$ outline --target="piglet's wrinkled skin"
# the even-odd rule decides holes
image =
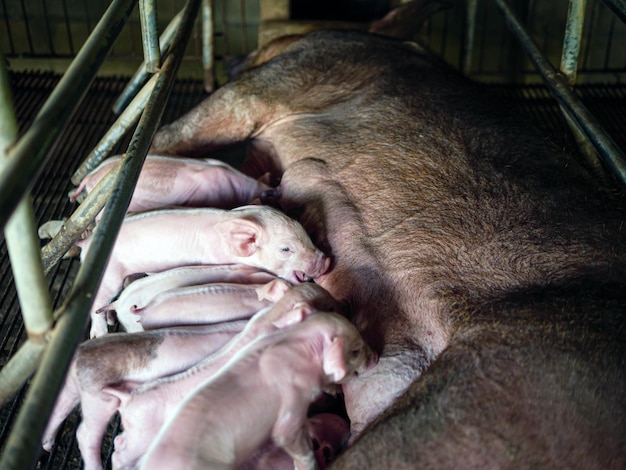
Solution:
[[[209,207],[228,209],[247,204],[259,197],[264,190],[271,189],[268,185],[245,175],[224,162],[212,159],[175,158],[157,155],[147,155],[128,208],[128,212],[138,212],[170,206]],[[105,160],[82,180],[80,184],[70,196],[72,202],[84,191],[90,193],[100,180],[120,162],[121,156],[116,156]]]
[[[156,296],[145,308],[135,311],[139,318],[139,324],[144,330],[148,330],[173,326],[179,326],[199,324],[209,324],[244,319],[248,319],[254,314],[272,304],[271,300],[260,298],[257,294],[257,289],[261,285],[251,284],[247,285],[231,283],[214,283],[212,284],[184,287],[167,291]],[[270,283],[287,282],[281,279],[274,279]]]
[[[260,312],[249,320],[244,330],[217,352],[206,358],[190,369],[181,373],[153,381],[131,390],[123,381],[105,388],[105,392],[117,398],[124,432],[116,437],[112,462],[115,469],[134,468],[176,406],[197,387],[210,378],[224,365],[249,343],[258,338],[298,323],[315,309],[323,308],[328,311],[341,311],[341,306],[321,287],[312,283],[303,283],[284,291],[284,284],[277,284],[261,288],[259,294],[276,301],[275,305]]]
[[[84,342],[79,346],[72,362],[63,388],[56,403],[42,440],[43,448],[48,451],[53,447],[58,428],[72,410],[80,403],[83,418],[77,432],[78,444],[87,469],[102,469],[100,454],[102,438],[107,424],[119,407],[119,399],[103,390],[107,386],[123,383],[128,392],[145,382],[186,370],[222,347],[245,327],[244,320],[216,325],[165,329],[130,334],[124,333],[114,333]]]
[[[213,283],[263,284],[274,280],[277,276],[250,266],[239,264],[229,265],[209,265],[187,266],[175,268],[146,276],[129,283],[114,302],[98,309],[97,313],[113,311],[118,321],[127,332],[142,331],[143,329],[139,322],[140,317],[137,313],[148,306],[156,296],[165,292],[183,287]]]
[[[228,211],[211,208],[175,209],[156,210],[126,217],[121,227],[93,304],[92,322],[90,334],[92,338],[107,333],[106,319],[94,312],[108,303],[120,291],[126,276],[139,272],[152,273],[187,265],[240,263],[269,271],[291,282],[299,282],[322,275],[329,268],[330,259],[314,246],[301,225],[278,210],[267,206],[250,205]],[[76,243],[82,248],[81,262],[88,251],[92,236]]]
[[[376,364],[376,356],[364,342],[355,327],[338,314],[315,312],[293,327],[260,338],[243,349],[223,369],[184,400],[164,426],[139,467],[150,470],[158,465],[172,469],[235,468],[243,463],[270,437],[293,458],[297,469],[316,469],[316,464],[309,435],[306,429],[306,416],[309,406],[328,385],[347,381],[355,374],[361,373]]]

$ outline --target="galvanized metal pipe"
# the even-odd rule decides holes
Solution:
[[[155,0],[139,0],[140,23],[141,27],[144,56],[144,61],[147,72],[151,74],[157,72],[159,68],[161,60],[157,22],[157,10]]]
[[[127,105],[136,94],[138,89],[145,83],[148,78],[149,74],[146,69],[146,63],[144,60],[123,91],[113,107],[113,113],[118,114],[124,110]],[[182,15],[182,10],[173,18],[163,32],[159,39],[161,57],[165,57],[171,45],[176,30],[179,26]]]
[[[468,77],[471,71],[473,51],[474,50],[476,23],[476,17],[478,0],[468,0],[467,3],[465,25],[465,38],[462,62],[462,72]]]
[[[84,95],[122,28],[137,0],[113,0],[92,34],[87,40],[55,89],[38,114],[30,127],[9,152],[10,158],[9,163],[0,175],[0,227],[4,228],[10,216],[34,180],[36,175],[46,161],[45,156],[55,143]]]
[[[40,241],[38,237],[31,197],[27,195],[22,200],[7,224],[5,230],[5,236],[22,315],[29,340],[37,342],[45,342],[45,336],[53,324],[52,312],[52,305],[46,280],[43,273],[43,268],[40,253]]]
[[[71,177],[71,181],[76,185],[80,184],[83,178],[100,164],[109,154],[113,148],[126,133],[128,130],[136,124],[154,88],[157,79],[156,76],[152,76],[123,112],[117,119]]]
[[[207,93],[211,93],[214,91],[215,81],[213,68],[214,66],[214,31],[213,8],[213,0],[202,0],[201,10],[202,30],[202,62],[204,73],[204,88]]]
[[[620,18],[622,22],[626,23],[626,1],[622,0],[603,0],[604,3]]]
[[[569,5],[564,38],[560,69],[570,87],[574,87],[576,80],[585,14],[586,0],[570,0]],[[561,111],[573,134],[581,153],[586,160],[589,167],[596,177],[601,178],[605,177],[601,163],[594,148],[585,136],[583,131],[561,106]]]
[[[34,372],[38,365],[46,345],[44,343],[27,340],[11,358],[9,362],[1,369],[0,392],[0,404],[4,405],[6,401],[13,397],[26,381]]]
[[[20,202],[5,228],[5,237],[15,284],[19,299],[23,320],[28,335],[29,347],[24,350],[28,353],[14,356],[0,372],[0,402],[3,396],[8,397],[27,379],[31,372],[25,363],[31,360],[33,350],[42,351],[46,341],[46,335],[53,324],[52,305],[39,253],[39,240],[37,235],[31,195],[26,195]],[[8,75],[5,67],[4,56],[0,53],[0,169],[8,163],[7,150],[17,140],[18,128],[11,96]]]
[[[506,23],[525,49],[531,60],[542,76],[545,82],[558,102],[583,131],[587,139],[591,142],[605,166],[610,169],[621,184],[622,190],[626,192],[626,158],[614,141],[605,131],[599,123],[558,75],[553,66],[546,60],[504,0],[493,0],[503,15]]]
[[[576,79],[582,34],[584,19],[586,0],[570,0],[569,4],[561,61],[561,71],[565,76],[569,85],[574,86]]]
[[[34,378],[1,458],[0,467],[4,470],[21,470],[34,467],[39,451],[41,437],[68,368],[71,357],[83,333],[94,294],[98,286],[112,247],[130,200],[142,164],[154,133],[158,125],[193,26],[193,22],[199,8],[199,0],[189,0],[171,52],[165,60],[153,92],[131,141],[125,162],[117,178],[118,183],[100,222],[100,229],[96,231],[89,251],[76,277],[72,291],[65,300],[63,311],[54,330],[38,371]]]
[[[53,237],[51,241],[42,248],[41,255],[44,271],[48,274],[56,264],[74,244],[74,243],[80,236],[86,230],[97,215],[103,208],[110,197],[113,190],[114,185],[122,159],[119,164],[104,176],[73,213],[65,222],[59,232]]]

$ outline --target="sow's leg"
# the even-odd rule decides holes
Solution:
[[[267,63],[244,73],[234,81],[223,86],[193,109],[171,124],[164,126],[155,134],[150,152],[167,155],[201,156],[212,150],[250,139],[264,140],[264,132],[267,128],[302,116],[327,110],[353,96],[356,90],[361,92],[371,85],[380,68],[377,64],[368,62],[369,55],[368,42],[371,38],[365,35],[354,36],[351,40],[356,46],[358,56],[346,61],[346,51],[337,45],[337,31],[309,35],[285,47],[284,52]],[[396,42],[388,44],[389,54],[397,53],[396,48],[405,51],[415,49]],[[263,141],[258,145],[263,148]]]
[[[586,292],[584,287],[574,286],[571,290],[526,292],[490,305],[464,308],[454,314],[459,319],[470,311],[483,320],[461,328],[452,339],[449,347],[409,390],[341,456],[333,467],[338,469],[393,468],[590,468],[621,469],[626,461],[626,418],[622,411],[626,402],[625,382],[626,338],[623,327],[626,316],[626,296],[622,293],[613,296],[617,300],[609,300],[611,293]]]
[[[203,156],[211,151],[252,138],[263,126],[289,114],[299,92],[299,87],[277,79],[276,73],[262,69],[243,75],[235,81],[227,84],[219,89],[182,117],[170,124],[161,127],[154,137],[150,152],[167,155],[194,156]]]

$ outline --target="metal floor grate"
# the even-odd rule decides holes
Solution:
[[[75,209],[66,196],[72,187],[70,176],[116,118],[110,109],[127,82],[125,78],[97,78],[76,113],[65,133],[54,150],[54,155],[38,177],[32,189],[37,226],[49,220],[67,217]],[[517,87],[499,85],[491,87],[499,98],[519,107],[520,113],[528,116],[556,139],[569,142],[568,133],[557,105],[542,85]],[[4,366],[24,339],[24,331],[4,239],[0,237],[0,367]],[[586,85],[578,88],[578,93],[590,110],[605,127],[622,149],[626,149],[626,85]],[[37,112],[58,81],[60,76],[44,73],[30,72],[11,75],[15,108],[21,130],[25,129],[33,120]],[[58,442],[51,455],[43,452],[37,468],[45,469],[70,469],[81,468],[80,456],[74,437],[79,415],[73,413],[60,432]],[[205,97],[201,81],[180,81],[175,84],[162,123],[170,122]],[[62,260],[47,277],[55,309],[66,296],[78,267],[78,259]],[[0,410],[0,449],[4,445],[23,398],[23,390]],[[114,424],[109,428],[107,444],[103,452],[103,460],[110,468],[110,436],[117,432]],[[128,144],[124,140],[113,153],[120,153]]]

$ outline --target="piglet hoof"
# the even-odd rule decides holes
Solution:
[[[96,338],[100,336],[103,336],[108,333],[107,324],[105,318],[99,317],[97,321],[92,321],[90,332],[90,339]]]
[[[42,448],[47,452],[51,452],[52,449],[55,443],[55,439],[53,438],[44,438],[44,439],[42,442]]]

